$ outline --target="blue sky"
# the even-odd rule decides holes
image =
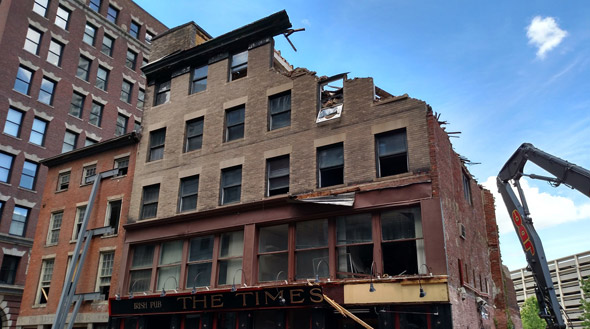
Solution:
[[[309,69],[327,76],[350,71],[349,77],[373,77],[376,85],[395,95],[407,94],[425,101],[448,123],[447,131],[460,131],[459,138],[451,139],[456,151],[477,164],[468,167],[479,182],[496,192],[494,177],[505,162],[521,143],[528,142],[548,152],[588,169],[590,165],[590,5],[583,0],[561,1],[385,1],[377,0],[355,1],[263,1],[135,0],[170,28],[193,20],[212,35],[217,36],[283,9],[287,11],[294,28],[306,28],[305,32],[294,33],[290,38],[299,51],[295,53],[281,35],[276,38],[277,48],[292,65]],[[543,241],[547,259],[553,259],[590,250],[590,200],[566,187],[552,188],[542,181],[528,181],[525,192],[531,208],[532,218]],[[525,267],[526,260],[500,200],[496,199],[496,206],[501,235],[501,246],[504,263],[511,269]],[[527,172],[543,174],[542,170],[527,166]]]

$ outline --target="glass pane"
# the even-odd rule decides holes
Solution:
[[[157,130],[159,131],[155,131],[150,134],[150,146],[152,147],[162,145],[165,143],[165,130]]]
[[[219,271],[218,284],[221,285],[231,284],[235,283],[236,285],[242,283],[242,271],[239,270],[242,268],[242,259],[240,258],[238,259],[234,259],[219,261],[218,270]]]
[[[283,225],[264,227],[260,228],[259,235],[259,253],[267,252],[282,251],[288,249],[288,223]]]
[[[220,251],[219,256],[220,258],[233,257],[242,257],[243,253],[243,248],[244,236],[243,231],[237,231],[235,232],[225,233],[221,235],[220,240]]]
[[[372,242],[372,222],[371,213],[366,214],[363,214],[339,217],[337,220],[337,244],[349,244],[367,242]]]
[[[381,214],[382,236],[383,240],[394,240],[412,238],[422,238],[421,220],[419,207],[413,207],[411,208],[405,208],[384,212]]]
[[[227,133],[227,141],[230,141],[238,139],[243,138],[244,134],[244,126],[245,125],[241,124],[240,125],[229,127]]]
[[[239,202],[241,197],[241,188],[240,186],[236,186],[234,187],[228,187],[223,189],[222,202],[222,204],[226,204],[235,202]]]
[[[198,193],[199,180],[198,175],[197,177],[193,177],[184,179],[182,180],[181,189],[181,195],[185,196]]]
[[[180,263],[182,258],[182,254],[183,240],[174,241],[162,243],[161,248],[160,260],[159,265],[167,265],[176,263]]]
[[[171,267],[164,267],[158,269],[158,280],[156,289],[160,291],[163,287],[166,290],[179,289],[179,282],[178,282],[180,275],[180,266],[173,266]]]
[[[379,156],[391,155],[398,153],[406,152],[406,138],[405,131],[401,131],[397,132],[384,134],[378,136],[378,148]]]
[[[328,242],[328,223],[327,219],[318,219],[320,220],[305,221],[296,223],[296,249],[303,249],[310,248],[327,246]]]
[[[280,128],[285,127],[290,125],[290,111],[286,111],[278,114],[273,114],[271,117],[271,130]]]
[[[248,51],[244,51],[244,52],[239,53],[232,56],[232,67],[235,67],[242,64],[247,63],[248,57]]]
[[[267,281],[271,281],[286,280],[288,276],[288,253],[282,253],[278,254],[260,255],[259,258],[259,266],[258,281],[263,282]]]
[[[146,267],[151,267],[153,262],[154,245],[142,245],[134,247],[133,258],[131,268]]]
[[[213,255],[213,242],[214,240],[213,236],[206,236],[194,238],[190,240],[189,258],[188,260],[189,262],[196,261],[211,260]]]
[[[206,263],[202,263],[192,264],[188,266],[188,273],[186,281],[186,288],[210,286],[211,273],[212,263],[208,262]]]
[[[194,80],[195,80],[203,78],[207,76],[208,70],[208,66],[206,65],[195,69],[194,68],[193,79]]]
[[[225,187],[237,185],[240,185],[242,176],[241,173],[241,167],[236,167],[238,168],[234,168],[223,170],[222,175],[222,186]]]
[[[318,150],[318,159],[320,168],[324,168],[343,165],[344,162],[343,157],[343,149],[342,145],[337,145]]]
[[[230,126],[244,122],[244,114],[245,110],[243,107],[241,108],[229,111],[226,112],[226,120],[227,126]]]
[[[129,284],[129,292],[143,292],[149,290],[151,275],[151,269],[146,269],[148,270],[131,271],[130,275]]]
[[[321,249],[317,250],[301,251],[296,252],[296,279],[300,279],[315,278],[316,272],[321,277],[329,277],[328,249]]]

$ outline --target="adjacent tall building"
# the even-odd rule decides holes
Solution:
[[[0,82],[0,245],[0,317],[3,329],[15,327],[30,254],[41,206],[41,196],[46,183],[47,169],[39,164],[42,159],[121,135],[141,125],[146,85],[140,67],[149,61],[151,39],[166,30],[165,26],[130,0],[1,0],[0,5],[0,74],[3,78]],[[38,307],[37,303],[26,307]]]

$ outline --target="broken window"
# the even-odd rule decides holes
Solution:
[[[323,147],[317,149],[318,182],[318,187],[324,187],[343,184],[344,168],[343,145],[344,144],[340,143]]]
[[[245,77],[247,74],[247,72],[248,50],[232,55],[230,59],[230,68],[229,81],[233,81]]]
[[[289,192],[289,155],[266,160],[267,162],[267,196],[272,196],[281,194],[285,194]]]
[[[155,102],[154,106],[160,105],[166,103],[170,102],[170,96],[171,84],[170,80],[168,80],[161,83],[157,84],[155,90],[156,90],[155,95]]]
[[[54,259],[44,259],[42,262],[41,274],[40,278],[39,289],[36,300],[36,304],[47,304],[53,271],[54,265]]]
[[[120,220],[122,200],[117,200],[113,201],[109,201],[107,207],[107,216],[105,224],[106,226],[110,226],[113,230],[113,234],[117,234]]]
[[[319,92],[320,106],[316,122],[318,123],[340,117],[342,112],[343,104],[343,84],[347,74],[340,74],[335,76],[325,79],[319,84]]]
[[[395,276],[405,274],[418,274],[421,264],[425,263],[420,206],[414,206],[413,207],[401,208],[381,213],[382,242],[382,246],[384,273],[390,276]]]
[[[83,168],[83,174],[82,178],[81,185],[85,185],[90,184],[94,181],[89,181],[90,178],[96,175],[96,165],[90,165]]]
[[[372,228],[372,217],[370,213],[356,215],[344,216],[338,218],[336,224],[338,267],[338,278],[357,277],[365,277],[370,276],[373,257]]]
[[[328,219],[315,220],[299,222],[296,223],[296,248],[295,252],[296,262],[296,279],[307,279],[316,277],[321,278],[329,277],[330,273],[328,258],[329,258],[328,237]]]
[[[406,134],[405,128],[376,135],[377,171],[377,177],[384,177],[404,173],[408,171],[407,147]]]
[[[258,262],[259,266],[258,275],[258,281],[263,282],[285,280],[288,278],[288,234],[289,228],[287,223],[282,225],[279,225],[260,228],[259,235],[259,251]]]
[[[97,289],[100,294],[104,295],[105,300],[108,300],[110,292],[111,278],[113,270],[114,264],[114,251],[110,251],[106,252],[100,252],[100,260],[98,272],[97,283]]]

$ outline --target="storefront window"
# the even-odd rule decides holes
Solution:
[[[139,246],[136,246],[133,251],[133,258],[131,268],[129,283],[129,293],[148,291],[150,288],[150,283],[152,268],[154,249],[154,245],[143,245]]]
[[[381,215],[382,240],[383,240],[382,246],[384,273],[394,276],[404,274],[418,274],[420,265],[425,263],[420,207],[407,207],[384,212]]]
[[[187,289],[195,287],[201,287],[210,286],[213,252],[214,237],[212,235],[208,236],[194,238],[190,240],[188,260],[188,273],[185,286]]]
[[[328,246],[328,219],[321,219],[319,220],[306,221],[296,223],[296,279],[305,279],[317,277],[329,277]]]
[[[288,278],[288,224],[273,226],[260,228],[259,235],[259,263],[258,282],[285,280]]]
[[[220,241],[218,265],[218,285],[238,284],[242,284],[242,278],[244,275],[242,268],[242,262],[244,238],[243,231],[238,231],[234,232],[224,233],[220,235]]]
[[[372,218],[371,213],[363,214],[339,217],[336,222],[337,247],[338,263],[338,278],[359,277],[365,277],[371,274],[371,267],[373,259],[372,226]]]
[[[173,241],[164,243],[161,245],[158,272],[157,290],[165,289],[163,290],[178,289],[180,276],[180,265],[182,258],[182,251],[183,241],[179,240],[180,241]]]

